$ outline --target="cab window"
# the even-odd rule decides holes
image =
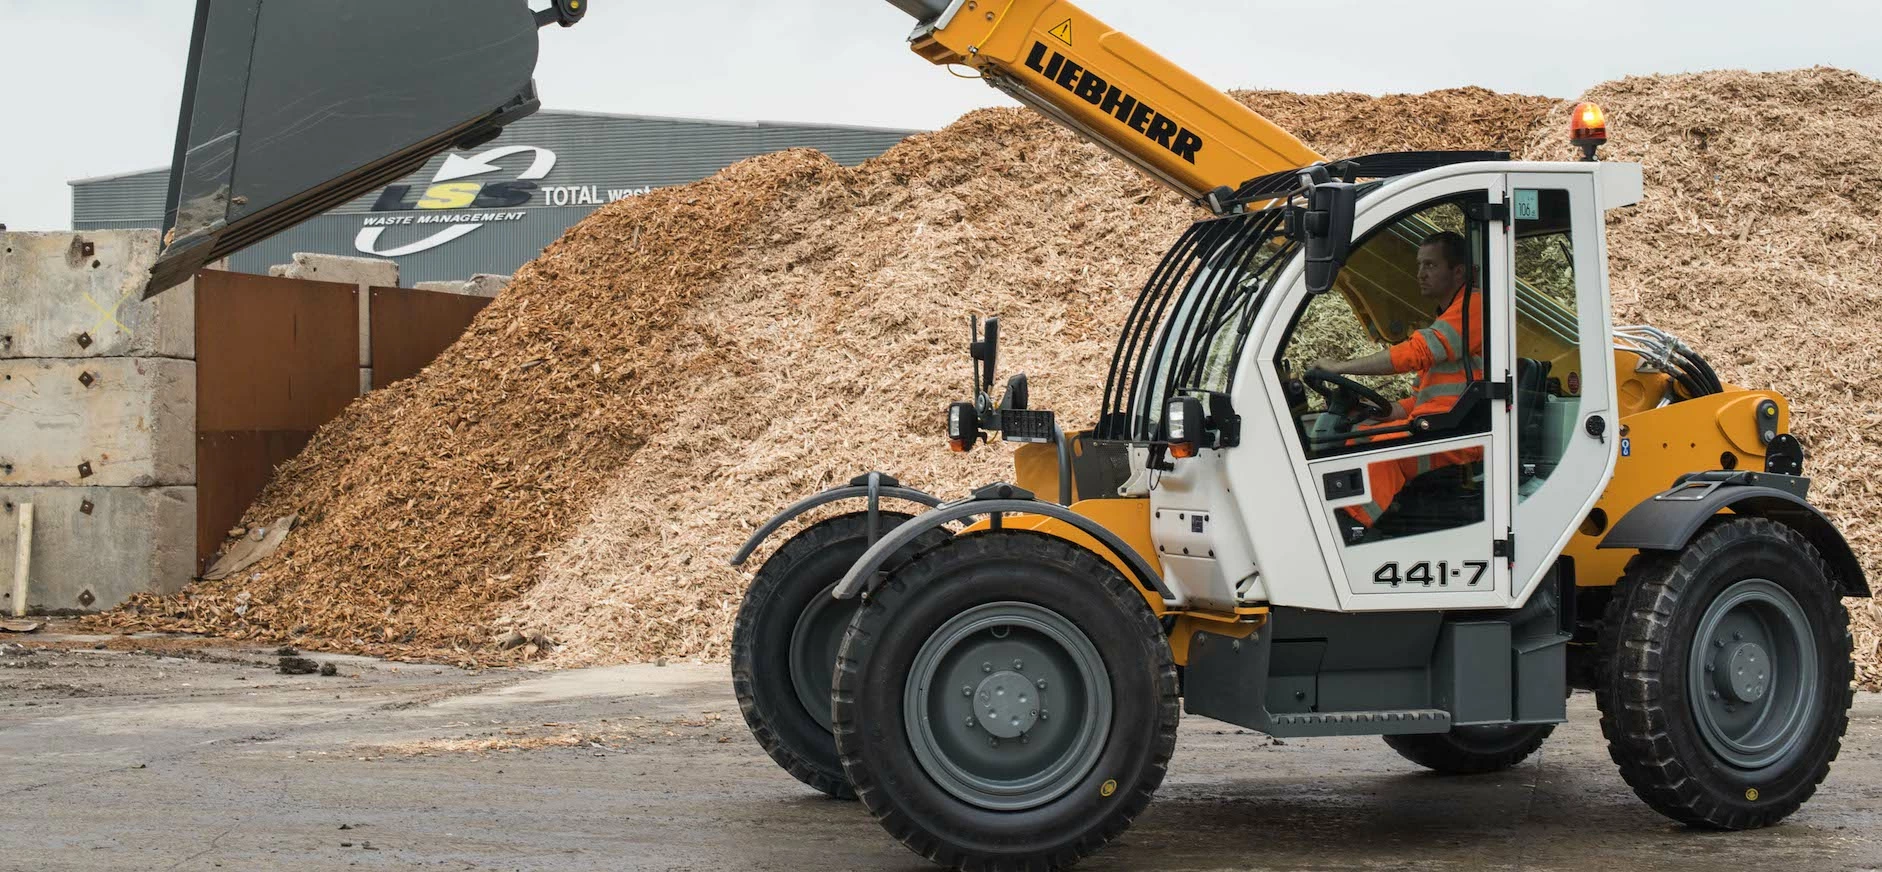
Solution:
[[[1579,417],[1581,383],[1572,203],[1566,189],[1516,189],[1512,194],[1515,240],[1513,264],[1517,293],[1516,440],[1518,460],[1518,500],[1525,500],[1547,481],[1564,455]]]
[[[1330,292],[1307,300],[1275,364],[1287,389],[1298,437],[1310,461],[1356,452],[1396,450],[1379,459],[1344,468],[1338,463],[1318,467],[1327,487],[1330,517],[1347,546],[1453,529],[1483,521],[1487,509],[1484,444],[1447,441],[1490,431],[1490,410],[1482,389],[1488,382],[1487,236],[1480,221],[1468,220],[1471,204],[1487,202],[1482,193],[1435,201],[1405,212],[1358,242]]]
[[[1466,219],[1468,205],[1485,201],[1480,193],[1425,204],[1375,230],[1357,244],[1330,292],[1309,299],[1298,316],[1276,364],[1288,394],[1297,433],[1309,459],[1380,447],[1386,440],[1427,440],[1488,431],[1488,415],[1475,413],[1483,404],[1462,402],[1469,384],[1487,380],[1486,240],[1480,224]],[[1414,419],[1425,419],[1423,429],[1412,428]]]

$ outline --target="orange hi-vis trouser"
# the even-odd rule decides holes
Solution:
[[[1472,330],[1466,319],[1476,292],[1454,294],[1452,302],[1432,324],[1389,349],[1396,372],[1418,372],[1415,395],[1400,401],[1408,419],[1442,413],[1453,408],[1467,388],[1473,374],[1483,373],[1481,325]],[[1410,479],[1438,468],[1483,460],[1482,448],[1472,447],[1371,463],[1366,467],[1371,501],[1349,509],[1368,528],[1382,515]],[[1382,442],[1406,436],[1400,432],[1372,437]]]

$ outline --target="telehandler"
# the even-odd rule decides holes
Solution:
[[[1159,262],[1121,330],[1093,427],[1067,434],[1052,411],[1030,408],[1024,374],[997,385],[998,320],[973,327],[974,396],[945,410],[949,446],[966,451],[992,435],[1016,444],[1014,477],[946,502],[877,471],[794,504],[760,527],[732,559],[737,565],[804,513],[852,500],[854,510],[811,524],[779,545],[755,575],[735,626],[734,686],[754,736],[782,767],[822,792],[855,797],[900,841],[941,864],[965,868],[1044,868],[1070,864],[1120,835],[1153,797],[1174,749],[1180,710],[1283,737],[1375,734],[1412,762],[1448,774],[1516,766],[1563,721],[1571,688],[1593,689],[1620,775],[1657,811],[1693,826],[1736,830],[1778,823],[1810,797],[1836,757],[1851,701],[1851,642],[1841,597],[1871,594],[1856,555],[1808,499],[1802,454],[1781,395],[1724,384],[1698,353],[1663,331],[1611,325],[1604,216],[1644,196],[1640,165],[1594,160],[1607,131],[1599,106],[1576,106],[1573,132],[1584,162],[1523,162],[1492,152],[1395,153],[1331,160],[1071,3],[1054,0],[890,0],[918,22],[908,42],[923,59],[962,67],[1132,164],[1207,210]],[[205,263],[410,171],[444,148],[477,145],[535,107],[536,28],[580,21],[584,0],[558,0],[533,13],[522,0],[199,0],[161,260],[148,292],[175,284]]]

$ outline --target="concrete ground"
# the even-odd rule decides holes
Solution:
[[[559,672],[484,672],[312,654],[337,666],[336,676],[277,674],[275,652],[189,638],[51,636],[43,633],[0,638],[0,869],[64,870],[585,869],[931,869],[891,839],[855,804],[823,799],[773,766],[744,731],[723,665],[634,666]],[[1179,749],[1159,798],[1121,841],[1082,865],[1086,869],[1336,868],[1344,869],[1857,869],[1882,867],[1882,697],[1859,695],[1840,761],[1814,800],[1784,825],[1764,831],[1720,835],[1685,830],[1650,811],[1620,782],[1600,740],[1591,698],[1577,694],[1570,716],[1538,756],[1507,774],[1449,779],[1426,775],[1372,738],[1275,741],[1198,717],[1185,717]]]

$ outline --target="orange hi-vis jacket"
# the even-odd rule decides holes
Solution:
[[[1466,389],[1473,374],[1480,379],[1484,370],[1483,347],[1484,326],[1479,309],[1472,308],[1480,299],[1476,290],[1462,288],[1432,324],[1389,348],[1390,359],[1397,373],[1418,372],[1414,395],[1399,402],[1411,418],[1442,413],[1452,409]],[[1482,449],[1470,448],[1372,463],[1367,467],[1372,501],[1351,510],[1368,527],[1377,520],[1409,479],[1437,468],[1482,460]],[[1466,319],[1474,310],[1478,316]]]
[[[1477,300],[1477,292],[1461,290],[1453,296],[1450,304],[1429,327],[1417,331],[1405,340],[1392,346],[1389,352],[1394,371],[1400,373],[1417,372],[1416,393],[1401,403],[1413,417],[1445,412],[1453,407],[1466,388],[1472,373],[1481,374],[1484,368],[1482,353],[1484,328],[1481,316],[1466,322],[1469,305]],[[1469,350],[1465,351],[1465,333],[1469,334]]]

